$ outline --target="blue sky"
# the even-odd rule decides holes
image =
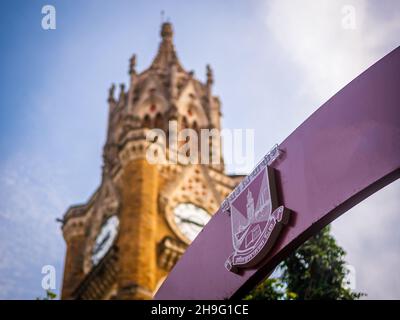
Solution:
[[[259,158],[274,144],[281,141],[325,101],[365,69],[399,45],[400,5],[397,1],[288,1],[284,0],[258,1],[104,1],[19,1],[1,1],[1,18],[0,131],[0,298],[18,298],[31,299],[43,294],[41,287],[41,267],[50,263],[57,268],[57,291],[60,287],[65,248],[59,226],[54,219],[62,216],[69,205],[86,201],[100,182],[101,154],[105,136],[107,116],[107,90],[112,82],[119,83],[127,81],[128,60],[133,53],[138,54],[138,71],[147,67],[155,55],[159,42],[160,13],[162,9],[174,25],[176,47],[181,61],[186,69],[195,71],[197,77],[204,81],[206,64],[210,62],[215,74],[215,92],[223,102],[223,126],[230,128],[251,128],[255,130],[255,159]],[[339,242],[348,253],[348,260],[356,269],[357,289],[369,294],[368,298],[400,298],[400,277],[397,272],[399,264],[400,235],[397,231],[400,183],[396,182],[353,209],[334,223],[333,230]],[[47,3],[56,7],[57,29],[46,31],[41,28],[41,9]],[[353,31],[341,26],[343,5],[351,5],[355,8],[356,27]],[[228,171],[235,172],[237,168],[230,166]]]

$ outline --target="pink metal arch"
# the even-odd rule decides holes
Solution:
[[[322,106],[280,144],[280,149],[284,152],[282,158],[272,164],[278,174],[278,190],[281,204],[292,210],[291,218],[268,256],[256,266],[237,274],[227,271],[224,266],[224,262],[233,250],[232,246],[230,217],[219,210],[191,245],[172,271],[155,296],[156,299],[226,299],[239,297],[272,271],[280,261],[312,235],[351,208],[372,194],[400,177],[400,46],[372,66],[346,86]],[[377,211],[377,215],[385,213]]]

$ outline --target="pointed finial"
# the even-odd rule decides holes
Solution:
[[[126,84],[122,83],[120,85],[120,99],[124,97],[125,93],[125,85]]]
[[[114,96],[115,88],[115,84],[112,84],[109,90],[108,102],[113,102],[115,101]]]
[[[207,85],[210,86],[212,85],[214,81],[213,76],[213,72],[209,64],[207,64],[206,67],[206,73],[207,81]]]
[[[150,67],[152,69],[157,69],[161,70],[162,69],[166,70],[170,68],[172,64],[176,64],[179,70],[183,70],[177,57],[173,43],[173,29],[172,25],[169,21],[165,21],[167,22],[162,23],[160,33],[162,40],[159,47],[157,54],[152,63]]]
[[[160,33],[163,40],[164,41],[168,41],[166,40],[172,41],[173,34],[173,30],[172,25],[170,22],[163,22],[161,29],[161,33]]]
[[[136,56],[137,55],[133,54],[130,60],[129,74],[131,75],[136,73],[135,66],[136,68]]]

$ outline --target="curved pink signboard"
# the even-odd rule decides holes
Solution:
[[[355,79],[322,106],[279,145],[279,156],[272,158],[270,153],[256,169],[225,202],[178,262],[155,296],[156,299],[222,299],[239,298],[272,271],[279,262],[315,233],[362,200],[400,177],[400,46]],[[260,172],[264,172],[264,176],[260,178]],[[384,211],[376,214],[384,216]],[[273,170],[273,178],[269,175]]]

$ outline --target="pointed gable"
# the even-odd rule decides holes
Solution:
[[[182,115],[186,117],[189,123],[196,122],[200,128],[208,127],[208,118],[203,106],[201,103],[201,95],[196,86],[194,79],[190,79],[180,93],[177,102],[178,112]]]

